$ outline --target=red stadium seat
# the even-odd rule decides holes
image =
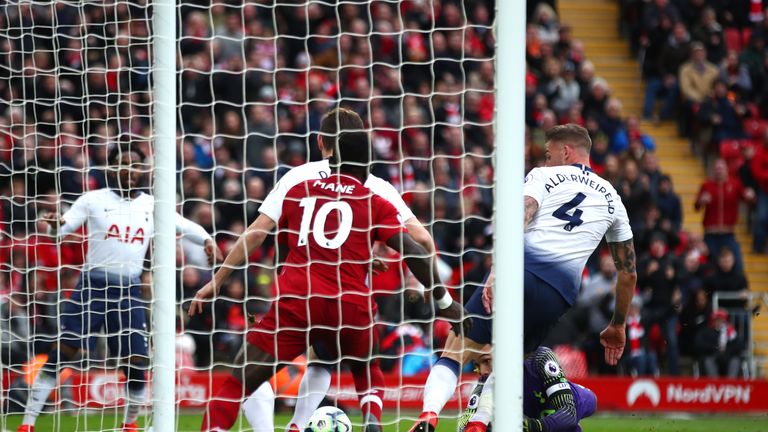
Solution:
[[[768,121],[756,118],[747,118],[743,124],[744,131],[753,139],[762,139],[768,126]]]
[[[742,46],[741,39],[742,36],[737,28],[726,28],[724,31],[725,45],[728,50],[734,50],[738,52],[741,50]]]
[[[741,36],[742,47],[745,47],[749,45],[750,40],[752,32],[752,30],[750,27],[746,27],[742,29]]]

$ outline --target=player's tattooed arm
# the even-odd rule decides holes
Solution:
[[[529,196],[524,196],[524,206],[525,212],[524,227],[528,228],[527,227],[529,223],[538,209],[539,205],[537,201],[533,198]]]
[[[610,365],[616,365],[621,357],[626,343],[625,324],[637,281],[636,264],[633,240],[630,239],[622,242],[608,243],[614,262],[618,272],[615,296],[615,307],[613,317],[609,325],[601,334],[601,343],[605,348],[605,360]]]
[[[609,248],[616,267],[617,271],[622,272],[635,273],[636,257],[634,248],[633,239],[630,239],[622,242],[608,243]]]
[[[613,318],[611,323],[617,325],[624,325],[625,323],[637,280],[636,265],[636,257],[634,247],[633,238],[622,242],[608,243],[618,274],[616,290],[616,305]]]

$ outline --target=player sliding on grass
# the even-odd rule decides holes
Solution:
[[[154,231],[154,197],[142,192],[144,173],[149,171],[142,152],[126,143],[113,149],[108,158],[110,165],[117,166],[116,174],[109,174],[110,187],[85,193],[75,201],[70,209],[62,216],[49,215],[42,218],[49,224],[51,234],[62,237],[72,233],[85,224],[88,234],[88,251],[80,281],[71,299],[63,300],[61,319],[61,334],[57,343],[53,344],[46,363],[35,378],[26,407],[23,423],[17,430],[21,432],[34,432],[34,424],[50,394],[57,384],[56,374],[59,366],[80,364],[83,352],[94,348],[95,342],[93,335],[102,329],[110,336],[107,340],[110,352],[128,363],[124,368],[127,392],[123,431],[136,431],[138,411],[145,403],[146,372],[148,367],[148,336],[146,315],[149,305],[142,295],[140,277],[144,270],[144,262]],[[194,242],[204,246],[211,264],[221,255],[209,234],[200,226],[178,215],[176,219],[176,231],[187,236]]]
[[[591,140],[585,128],[572,124],[553,127],[547,134],[546,151],[547,167],[533,169],[526,177],[524,187],[525,224],[524,229],[524,352],[531,353],[537,348],[549,331],[576,299],[585,262],[605,237],[618,271],[614,316],[608,326],[601,334],[601,342],[605,349],[606,363],[616,365],[625,347],[625,322],[637,279],[633,238],[626,210],[613,186],[593,172],[589,166]],[[490,301],[492,297],[492,283],[486,283],[484,290],[475,292],[466,307],[473,319],[473,329],[462,340],[450,335],[442,356],[432,369],[425,385],[423,412],[409,432],[429,432],[435,430],[440,412],[455,390],[461,365],[481,351],[483,346],[491,342]]]
[[[380,382],[373,382],[376,378],[368,364],[376,346],[370,292],[366,282],[371,270],[373,241],[380,240],[401,253],[410,269],[421,283],[428,286],[439,279],[426,250],[417,244],[402,226],[395,207],[362,185],[367,178],[371,151],[368,136],[365,132],[346,132],[342,129],[334,143],[336,148],[331,163],[333,172],[329,178],[302,182],[290,189],[281,204],[280,229],[278,234],[290,246],[288,256],[277,281],[278,295],[269,312],[249,335],[247,344],[237,361],[246,365],[237,371],[218,389],[217,396],[209,403],[201,430],[228,430],[237,418],[243,388],[250,392],[257,388],[288,362],[308,349],[310,344],[322,347],[334,357],[344,357],[356,378],[361,376],[367,379],[365,392],[357,385],[360,395],[383,388],[383,376],[379,375]],[[464,309],[454,301],[438,302],[438,315],[453,321],[454,331],[460,333]],[[213,281],[198,292],[190,308],[191,315],[201,312],[203,300],[212,297],[223,280],[218,271]],[[260,230],[240,238],[234,249],[260,246],[267,232]],[[225,261],[225,267],[239,264],[244,256],[233,256],[232,252]],[[446,289],[438,284],[434,290],[438,298],[445,299]],[[377,419],[373,424],[366,419],[366,430],[380,430]],[[469,320],[462,323],[468,328]]]
[[[595,413],[597,400],[593,392],[587,388],[568,381],[555,353],[546,347],[540,347],[524,361],[523,374],[523,405],[524,421],[523,430],[527,432],[550,432],[554,431],[573,432],[581,432],[579,421]],[[472,406],[466,410],[459,427],[461,432],[487,432],[491,420],[494,378],[490,371],[491,355],[483,354],[478,362],[481,375],[487,377],[485,383],[477,386],[482,388],[482,392],[478,396],[477,387],[473,393]]]

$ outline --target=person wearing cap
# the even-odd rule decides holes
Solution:
[[[735,328],[729,321],[728,313],[721,308],[712,312],[709,319],[709,327],[697,334],[696,341],[700,354],[697,360],[701,363],[707,377],[714,378],[724,375],[730,378],[736,378],[739,372],[740,358],[744,345]]]

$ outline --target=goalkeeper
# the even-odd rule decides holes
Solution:
[[[524,361],[523,392],[524,431],[531,432],[582,432],[579,421],[594,414],[597,404],[597,398],[590,389],[568,381],[554,352],[546,347],[540,347]],[[460,430],[467,432],[485,432],[490,429],[489,424],[491,420],[494,378],[492,372],[485,381],[477,385],[483,389],[478,400],[476,396],[478,389],[474,391],[468,407],[461,419]],[[490,355],[483,355],[479,362],[481,375],[487,374],[490,369]]]

